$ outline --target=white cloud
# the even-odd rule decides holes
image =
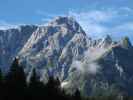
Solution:
[[[116,26],[116,29],[119,30],[132,31],[133,31],[133,22],[128,22],[126,23],[125,23],[121,25],[120,24],[117,28]]]
[[[81,25],[88,35],[98,36],[100,34],[106,33],[108,30],[108,26],[107,28],[104,24],[103,26],[102,23],[106,23],[112,21],[116,16],[117,18],[117,13],[116,11],[110,12],[108,9],[107,11],[103,10],[92,10],[94,11],[81,12],[77,12],[71,11],[70,10],[69,15],[74,17]]]
[[[88,66],[88,73],[95,74],[99,71],[100,66],[96,63],[92,62],[93,63],[90,63],[86,66]]]
[[[100,58],[101,56],[102,58],[102,55],[109,49],[105,48],[107,49],[103,48],[97,48],[93,47],[95,48],[89,48],[84,54],[84,60],[82,61],[76,61],[78,60],[72,62],[71,68],[77,68],[75,69],[83,74],[87,74],[86,73],[95,75],[95,74],[99,72],[100,68],[100,66],[97,62],[96,60]]]
[[[86,21],[89,20],[89,23],[93,23],[97,22],[97,23],[101,22],[105,22],[111,19],[117,14],[116,11],[113,12],[101,10],[91,10],[93,11],[81,12],[77,12],[71,11],[70,10],[69,15],[74,17],[78,20],[82,20]]]
[[[54,17],[61,16],[67,16],[63,14],[56,14],[52,13],[51,15],[51,13],[47,13],[42,10],[36,10],[35,12],[37,15],[42,17],[41,21],[44,22],[48,22],[54,18]]]
[[[4,30],[12,28],[17,28],[18,26],[19,25],[11,24],[9,23],[4,20],[0,20],[0,30]]]
[[[61,83],[61,88],[65,88],[68,84],[71,84],[69,82],[65,81]]]
[[[108,29],[108,28],[102,25],[98,24],[95,23],[95,24],[88,23],[84,22],[85,23],[82,22],[80,23],[84,30],[85,30],[86,34],[88,34],[88,36],[99,37],[101,35],[107,34],[106,33]]]
[[[53,14],[45,13],[45,12],[41,10],[37,10],[36,13],[37,14],[42,16],[42,22],[48,22],[52,19],[57,16],[71,16],[75,18],[79,23],[85,31],[88,36],[90,36],[98,38],[105,36],[107,34],[109,34],[113,37],[121,38],[121,37],[126,35],[127,36],[131,37],[133,40],[133,35],[130,33],[133,32],[133,23],[131,17],[133,14],[133,9],[130,8],[125,6],[126,7],[116,8],[107,8],[94,10],[84,11],[77,11],[71,10],[67,13],[69,14]]]
[[[132,12],[133,10],[133,9],[132,9],[128,7],[121,7],[120,9],[128,12]]]
[[[79,71],[84,72],[83,62],[79,61],[73,61],[72,65],[71,66],[75,68]]]
[[[133,22],[127,22],[125,23],[124,23],[115,27],[111,29],[110,28],[110,32],[112,35],[113,36],[117,39],[122,38],[120,37],[128,36],[131,40],[133,44]]]
[[[133,22],[131,20],[131,16],[133,13],[133,9],[132,9],[128,7],[122,7],[118,9],[113,8],[107,9],[97,10],[93,10],[81,12],[71,11],[70,10],[69,15],[74,17],[80,24],[85,31],[88,35],[89,36],[98,37],[98,38],[103,36],[107,34],[115,35],[112,37],[118,37],[119,35],[119,38],[125,35],[130,36],[128,37],[133,37],[133,35],[130,33],[133,32]]]
[[[53,14],[47,13],[42,10],[36,10],[35,14],[36,12],[36,14],[47,18],[51,18],[57,15],[58,14]]]

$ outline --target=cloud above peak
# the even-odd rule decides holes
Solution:
[[[71,11],[70,10],[69,15],[74,17],[80,24],[84,30],[85,30],[88,35],[89,36],[98,37],[98,38],[103,36],[107,34],[113,35],[113,37],[121,38],[121,37],[125,35],[131,37],[129,38],[133,39],[133,34],[131,34],[133,31],[133,17],[132,19],[133,13],[133,9],[132,9],[128,7],[122,7],[118,9],[112,8],[105,9],[105,8],[99,10],[95,9],[97,10],[81,11],[82,12],[78,11]]]
[[[96,23],[94,22],[100,23],[101,22],[105,22],[112,19],[115,15],[116,17],[116,12],[112,12],[100,10],[92,10],[84,12],[79,12],[69,11],[69,15],[75,17],[77,19],[81,19],[87,21],[88,19],[90,23]]]
[[[9,23],[4,20],[0,20],[0,30],[4,30],[12,28],[17,28],[19,26],[14,24]]]
[[[125,6],[123,7],[116,8],[114,7],[110,8],[112,7],[105,8],[107,7],[86,9],[85,10],[77,9],[74,10],[70,8],[68,12],[60,13],[48,13],[40,9],[37,9],[35,12],[36,16],[40,16],[38,17],[41,18],[41,23],[45,24],[54,18],[54,17],[59,16],[70,16],[74,17],[84,30],[88,36],[95,37],[95,38],[99,38],[104,36],[108,34],[112,35],[112,37],[120,38],[124,36],[129,36],[132,41],[133,41],[133,9],[129,7]],[[17,25],[9,23],[8,22],[4,20],[0,20],[0,29],[6,29],[10,28],[18,26]]]

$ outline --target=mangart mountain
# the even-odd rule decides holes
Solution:
[[[25,66],[24,69],[28,78],[33,68],[37,68],[36,69],[41,81],[46,82],[49,75],[50,76],[59,77],[61,82],[61,86],[70,93],[74,92],[77,88],[85,95],[99,95],[103,93],[105,95],[109,95],[106,93],[113,93],[118,92],[122,94],[126,94],[133,95],[133,47],[128,37],[124,37],[119,41],[115,41],[108,35],[100,39],[94,39],[91,37],[87,36],[85,32],[79,24],[73,18],[69,17],[57,17],[46,25],[23,25],[16,28],[9,29],[5,30],[0,30],[0,67],[4,72],[8,71],[10,65],[14,58],[17,57],[20,59],[20,63]]]

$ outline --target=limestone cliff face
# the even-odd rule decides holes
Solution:
[[[32,69],[36,68],[41,81],[45,81],[48,75],[58,76],[62,82],[62,86],[71,92],[78,88],[86,95],[92,95],[97,93],[97,90],[105,92],[109,90],[113,90],[114,88],[132,94],[133,90],[131,85],[133,82],[133,73],[132,75],[133,67],[133,48],[127,36],[120,41],[113,41],[109,35],[100,39],[95,40],[92,38],[87,36],[81,27],[73,18],[69,17],[58,17],[44,26],[34,26],[30,25],[20,26],[19,28],[13,29],[4,30],[0,30],[0,64],[3,70],[8,70],[6,66],[10,66],[12,59],[16,56],[18,56],[22,65],[24,65],[25,72],[29,75]]]
[[[17,56],[18,53],[23,47],[33,32],[34,31],[36,30],[37,26],[31,25],[24,25],[20,26],[18,28],[14,28],[5,30],[0,30],[0,68],[1,66],[3,70],[7,70],[11,63],[14,57]]]

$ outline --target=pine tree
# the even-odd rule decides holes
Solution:
[[[13,85],[18,85],[18,87],[22,86],[20,87],[26,86],[26,77],[22,66],[19,65],[19,59],[15,58],[15,59],[12,64],[8,73],[6,77],[6,81],[11,83]]]
[[[25,95],[26,83],[26,77],[22,66],[19,65],[19,59],[15,58],[11,66],[9,71],[6,76],[5,79],[6,82],[5,87],[7,94],[10,94],[10,96],[16,97],[24,95],[23,96]]]
[[[39,83],[40,81],[39,82],[39,77],[37,76],[36,71],[37,70],[33,69],[31,75],[29,82],[29,86],[32,87],[33,87]]]
[[[77,89],[74,94],[74,100],[81,100],[81,95],[79,90]]]
[[[3,99],[4,92],[2,91],[4,90],[3,87],[3,77],[1,69],[0,70],[0,100]]]
[[[0,70],[0,88],[3,82],[3,77],[1,69]]]
[[[41,80],[38,79],[40,79],[37,75],[35,68],[34,70],[33,68],[32,72],[29,82],[29,90],[30,96],[33,100],[33,97],[35,99],[36,98],[40,99],[38,98],[43,98],[45,95],[45,88],[44,90],[45,87],[43,83],[39,81]]]
[[[56,79],[55,80],[53,76],[50,76],[48,81],[46,85],[47,95],[51,95],[50,99],[57,99],[61,98],[62,94],[61,93],[60,86],[60,82],[58,78]]]

